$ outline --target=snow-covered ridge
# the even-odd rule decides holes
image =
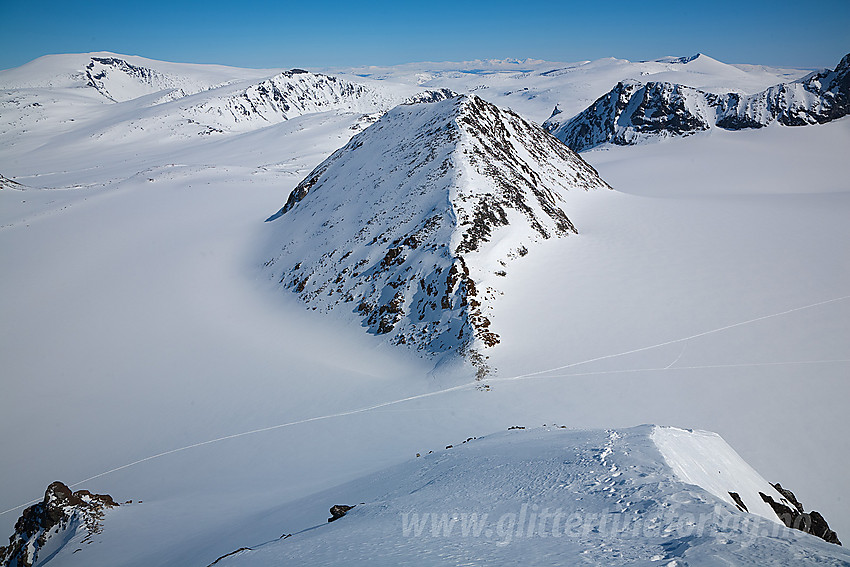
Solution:
[[[779,519],[773,510],[759,494],[763,493],[791,507],[790,502],[748,464],[717,434],[712,432],[688,430],[670,427],[655,427],[651,438],[677,478],[686,483],[699,486],[722,501],[734,506],[740,506],[750,513],[755,514],[773,522],[779,523]],[[738,502],[732,497],[731,493],[738,495]]]
[[[316,74],[300,69],[293,69],[252,85],[239,92],[206,100],[197,105],[184,109],[184,114],[207,120],[211,118],[219,125],[235,125],[242,122],[257,121],[268,123],[276,123],[298,116],[332,110],[365,114],[386,109],[402,101],[390,95],[363,85],[321,74]]]
[[[284,246],[267,263],[277,280],[314,309],[352,311],[373,334],[387,335],[390,341],[435,354],[496,345],[500,338],[490,327],[490,301],[500,293],[498,279],[506,276],[507,263],[528,253],[535,241],[578,232],[564,211],[571,195],[608,187],[584,161],[537,126],[474,96],[460,96],[433,103],[407,104],[395,108],[322,163],[293,190],[283,208],[269,219],[280,223],[279,235]]]
[[[670,82],[654,82],[622,81],[578,115],[568,118],[557,108],[544,124],[545,128],[576,151],[582,151],[606,142],[621,145],[631,145],[651,138],[686,135],[716,127],[731,130],[763,127],[775,122],[787,126],[796,126],[829,122],[850,113],[850,55],[844,57],[835,69],[813,73],[797,81],[779,84],[754,94],[745,95],[735,92],[716,94]]]
[[[693,565],[730,564],[746,566],[845,565],[850,556],[846,550],[777,524],[775,515],[766,519],[739,509],[728,493],[743,494],[752,489],[779,495],[716,434],[675,430],[675,439],[667,438],[668,430],[645,425],[629,429],[577,431],[559,428],[509,431],[473,439],[305,499],[294,505],[324,509],[343,502],[356,505],[341,518],[323,525],[306,526],[271,543],[245,542],[248,546],[218,559],[218,567],[284,564],[311,565],[392,565],[414,557],[416,565],[474,564],[495,565],[521,564],[546,566],[577,563],[588,565]],[[720,472],[721,481],[699,484],[680,476],[681,465],[690,471]],[[715,484],[725,491],[724,498],[714,494]],[[708,452],[704,440],[712,439]]]
[[[276,72],[198,65],[168,63],[108,53],[46,57],[16,69],[0,71],[0,85],[7,89],[0,104],[5,111],[0,126],[0,133],[20,140],[24,132],[46,133],[47,129],[78,133],[87,138],[115,143],[137,142],[152,137],[160,139],[164,136],[184,139],[204,135],[251,131],[304,115],[326,112],[361,114],[382,113],[422,90],[390,85],[375,85],[297,69]],[[417,95],[421,97],[447,96],[437,89]],[[48,137],[52,145],[59,142],[54,131]]]

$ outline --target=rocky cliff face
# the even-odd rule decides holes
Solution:
[[[557,113],[544,123],[544,127],[574,150],[582,151],[606,142],[622,145],[630,145],[648,137],[662,137],[680,135],[709,129],[712,124],[710,116],[717,101],[717,96],[685,86],[661,82],[642,83],[636,82],[621,82],[577,116],[562,123]]]
[[[763,127],[775,122],[787,126],[796,126],[829,122],[850,113],[850,55],[844,57],[835,70],[814,73],[798,81],[780,84],[751,95],[735,93],[716,94],[673,83],[657,83],[621,82],[575,117],[566,118],[556,109],[543,127],[576,151],[582,151],[606,142],[618,145],[632,145],[648,139],[672,136],[683,136],[715,127],[731,130]]]
[[[46,561],[80,530],[86,531],[85,543],[92,535],[100,532],[105,511],[118,505],[111,496],[93,494],[86,490],[74,492],[64,484],[57,481],[48,486],[43,501],[25,509],[15,526],[15,533],[11,536],[7,547],[0,547],[0,567],[30,567],[38,562]]]
[[[776,501],[767,494],[759,493],[763,500],[771,506],[779,518],[787,527],[799,530],[816,536],[830,543],[842,545],[836,533],[830,529],[828,523],[822,515],[816,511],[805,512],[803,504],[798,501],[793,492],[776,483],[774,487],[785,499],[788,503],[792,504],[793,508]]]
[[[282,249],[265,264],[282,286],[294,292],[313,310],[352,312],[370,332],[430,354],[472,353],[499,343],[499,333],[491,327],[491,300],[500,294],[499,283],[511,261],[528,253],[536,241],[578,232],[566,213],[567,201],[587,191],[609,188],[591,167],[546,132],[509,111],[502,110],[474,96],[458,96],[437,102],[397,106],[318,166],[291,193],[283,208],[268,220],[278,223]]]

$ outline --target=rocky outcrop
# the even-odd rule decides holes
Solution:
[[[63,483],[56,481],[49,485],[41,502],[27,508],[15,524],[15,533],[11,536],[7,547],[0,547],[0,567],[30,567],[40,560],[46,560],[41,555],[42,550],[48,546],[55,552],[80,530],[87,533],[82,543],[87,543],[94,534],[100,533],[105,511],[119,505],[108,495],[97,495],[85,490],[75,492]]]
[[[328,518],[327,522],[332,522],[346,515],[347,512],[356,506],[342,505],[333,505],[330,509],[331,518]]]
[[[399,105],[319,165],[290,194],[284,206],[268,220],[277,222],[282,249],[265,263],[281,285],[295,293],[314,310],[352,312],[370,332],[430,354],[465,353],[482,369],[487,362],[471,353],[496,345],[501,338],[491,326],[492,304],[510,262],[528,254],[536,241],[577,233],[577,229],[565,211],[568,201],[590,190],[609,188],[592,167],[539,127],[474,96],[458,96],[437,102]]]
[[[0,190],[24,190],[27,188],[25,186],[19,183],[0,174]]]
[[[402,104],[414,104],[439,102],[459,95],[447,87],[435,90],[426,90],[408,97]]]
[[[773,485],[780,494],[792,504],[794,509],[773,500],[773,498],[763,493],[759,493],[763,500],[771,506],[779,518],[787,527],[799,530],[816,536],[830,543],[842,545],[834,531],[830,529],[826,520],[817,511],[805,512],[802,504],[796,498],[793,492],[777,483]]]
[[[583,151],[607,142],[617,145],[631,145],[649,139],[673,136],[684,136],[715,127],[730,130],[760,128],[775,123],[791,126],[825,123],[846,116],[850,111],[850,55],[846,55],[835,69],[813,73],[797,81],[780,84],[751,95],[736,93],[714,94],[674,83],[658,82],[642,83],[634,81],[621,82],[575,117],[565,119],[557,107],[543,127],[576,151]]]

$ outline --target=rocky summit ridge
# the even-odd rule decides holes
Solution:
[[[86,490],[74,491],[62,482],[56,481],[47,486],[43,500],[25,509],[15,525],[15,533],[10,537],[8,546],[0,547],[0,567],[30,567],[37,564],[43,564],[50,560],[51,554],[55,553],[78,533],[83,532],[86,536],[76,543],[89,544],[95,535],[101,532],[103,519],[106,511],[119,505],[110,496],[94,494]]]
[[[281,247],[265,264],[276,280],[314,310],[351,312],[372,334],[385,335],[392,344],[404,344],[429,354],[465,353],[480,361],[480,350],[500,343],[498,332],[491,326],[492,302],[501,294],[499,281],[506,276],[508,263],[529,253],[537,241],[578,233],[567,213],[569,202],[589,191],[609,188],[590,165],[538,126],[478,98],[463,95],[435,102],[399,105],[326,159],[293,190],[284,206],[268,220],[278,224]]]

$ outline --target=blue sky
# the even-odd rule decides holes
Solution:
[[[702,52],[729,63],[747,63],[810,68],[833,67],[850,48],[850,0],[820,0],[813,4],[786,1],[700,2],[619,1],[595,2],[545,2],[536,0],[475,2],[432,0],[417,2],[355,1],[293,2],[229,1],[115,1],[43,0],[39,2],[0,0],[0,20],[4,24],[0,42],[0,69],[17,66],[44,54],[103,50],[173,61],[222,64],[250,67],[313,67],[513,57],[573,61],[611,56],[635,60]]]

